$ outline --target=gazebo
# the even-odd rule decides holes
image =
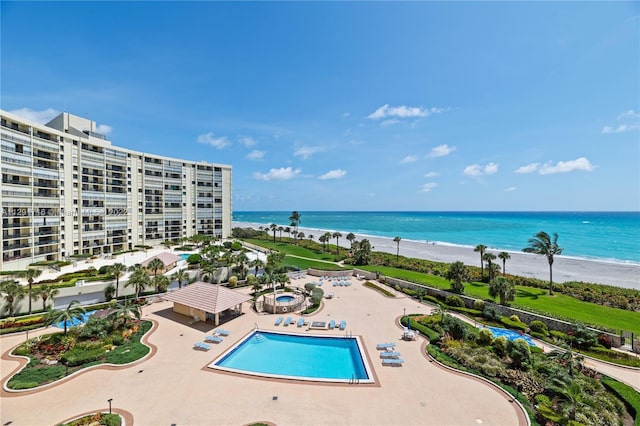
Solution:
[[[176,255],[168,252],[163,252],[151,257],[142,262],[141,267],[148,268],[149,263],[155,259],[159,259],[164,265],[164,267],[161,273],[164,273],[172,269],[176,266],[178,261],[182,260],[181,256]]]
[[[210,315],[213,315],[215,325],[219,326],[220,313],[232,308],[236,308],[240,314],[242,311],[242,303],[251,300],[250,296],[227,288],[223,286],[208,283],[199,281],[162,296],[163,300],[174,302],[173,311],[205,322]]]

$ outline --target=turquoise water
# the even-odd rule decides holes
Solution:
[[[362,379],[368,379],[368,375],[356,340],[354,338],[302,336],[263,332],[254,332],[231,352],[215,363],[215,365],[241,371],[279,376],[290,376],[304,378],[349,380],[353,378]]]
[[[398,236],[405,240],[426,241],[474,247],[480,243],[492,249],[510,251],[520,251],[528,245],[528,239],[540,231],[559,234],[558,245],[564,249],[563,256],[640,263],[640,212],[308,212],[300,211],[301,227],[338,231],[343,234],[342,241],[348,232],[372,236],[392,238]],[[290,225],[288,218],[292,212],[233,212],[233,221],[267,225],[273,223],[286,227]]]
[[[87,312],[83,313],[81,319],[77,319],[69,320],[66,321],[67,325],[67,329],[68,328],[75,326],[81,325],[87,322],[92,314],[96,312],[95,310]],[[62,321],[57,323],[53,324],[55,327],[63,329],[66,323]]]
[[[286,295],[282,295],[284,296],[277,296],[276,299],[277,302],[291,302],[295,300],[294,296]]]
[[[184,260],[185,260],[191,255],[188,253],[182,253],[184,254],[180,254],[180,257]]]
[[[502,328],[492,327],[486,327],[492,331],[494,338],[502,336],[506,337],[508,340],[512,341],[520,338],[525,340],[530,346],[536,346],[532,339],[528,336],[515,331]]]

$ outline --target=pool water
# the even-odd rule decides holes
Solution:
[[[293,302],[295,299],[295,297],[290,295],[280,295],[282,296],[277,296],[276,299],[277,302]]]
[[[486,327],[490,329],[495,339],[496,338],[502,336],[506,337],[508,340],[512,341],[520,338],[525,340],[530,346],[536,346],[532,339],[528,335],[522,334],[516,331],[495,327]]]
[[[184,260],[185,260],[192,254],[186,253],[182,253],[184,254],[180,254],[180,257]]]
[[[373,382],[372,378],[361,352],[358,338],[352,338],[299,335],[254,331],[240,343],[211,364],[210,367],[234,372],[278,378],[295,378],[305,380],[346,382],[355,378],[363,382]]]
[[[66,320],[67,325],[67,329],[68,328],[76,326],[81,325],[87,322],[92,314],[96,312],[94,309],[93,311],[89,311],[82,314],[82,318],[80,319]],[[62,321],[54,324],[53,325],[58,328],[64,329],[64,325],[65,321]]]

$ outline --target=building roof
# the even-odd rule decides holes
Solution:
[[[140,266],[147,267],[152,260],[157,258],[161,260],[166,267],[172,264],[177,262],[182,259],[180,256],[167,252],[163,252],[159,254],[149,258],[142,262]]]
[[[250,296],[227,288],[222,286],[199,281],[167,294],[162,297],[165,300],[178,303],[210,313],[218,313],[247,301],[252,300]]]

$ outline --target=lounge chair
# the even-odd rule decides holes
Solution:
[[[297,327],[302,327],[304,324],[304,320],[305,319],[301,318],[297,321]]]
[[[393,366],[401,366],[404,361],[402,358],[386,358],[382,360],[382,365]]]
[[[346,326],[346,321],[344,320],[342,320],[339,325],[340,330],[345,330]]]
[[[388,342],[390,343],[380,343],[376,345],[376,348],[379,350],[386,350],[390,348],[395,348],[396,344],[394,343]]]
[[[329,326],[329,329],[334,329],[335,327],[335,320],[330,320],[329,324],[328,328]]]
[[[223,339],[221,337],[213,335],[209,335],[205,337],[205,341],[209,343],[219,343],[223,342]]]
[[[279,317],[278,317],[274,324],[275,326],[279,326],[282,322],[283,321],[283,317],[281,316]]]
[[[202,350],[207,351],[211,349],[211,347],[205,343],[200,342],[196,342],[195,344],[194,342],[194,349]]]
[[[292,319],[291,317],[287,317],[284,323],[284,326],[287,326],[291,324],[293,320]]]
[[[230,334],[231,333],[227,330],[223,329],[216,329],[218,330],[214,330],[214,333],[221,336],[229,336]]]
[[[380,353],[380,357],[383,358],[400,358],[401,354],[402,353],[398,352],[385,351]]]

